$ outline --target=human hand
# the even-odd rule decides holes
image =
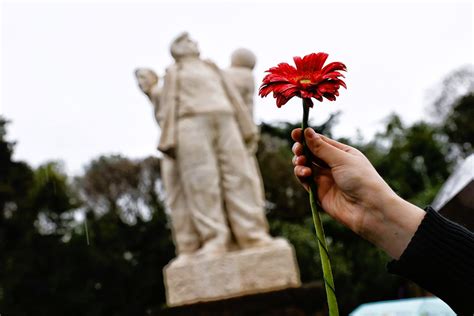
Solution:
[[[366,157],[357,149],[315,133],[313,129],[309,128],[305,130],[305,140],[310,151],[317,159],[321,159],[327,165],[311,163],[310,168],[303,152],[303,147],[300,142],[302,138],[302,130],[298,128],[292,131],[291,135],[295,143],[292,150],[295,155],[293,161],[295,174],[302,184],[308,190],[308,178],[312,177],[316,183],[318,188],[317,194],[323,208],[332,217],[359,235],[386,251],[392,257],[398,259],[408,244],[424,216],[424,211],[398,197],[380,176]]]

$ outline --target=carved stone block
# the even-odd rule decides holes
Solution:
[[[164,269],[165,282],[168,306],[175,306],[196,303],[271,291],[300,286],[299,272],[293,248],[289,243],[282,239],[278,239],[268,246],[245,249],[226,253],[218,257],[208,258],[200,257],[182,262],[171,261]]]

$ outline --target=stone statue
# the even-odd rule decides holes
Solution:
[[[227,77],[237,89],[240,95],[253,119],[254,113],[254,102],[255,82],[253,72],[256,62],[256,57],[254,53],[247,49],[243,48],[239,48],[232,53],[231,58],[231,64],[229,68],[227,68],[225,72]],[[264,206],[265,198],[264,188],[259,166],[255,154],[257,148],[249,148],[249,153],[254,175],[254,188],[256,192],[259,192],[261,205]]]
[[[176,161],[165,154],[161,160],[161,176],[165,192],[165,203],[170,213],[173,235],[173,239],[178,257],[178,260],[186,260],[200,248],[200,239],[193,222],[190,211],[187,204],[183,188],[181,184]],[[158,84],[159,78],[153,70],[146,68],[139,68],[134,72],[140,88],[149,99],[154,107],[154,115],[158,125],[160,121],[159,118],[161,89]]]
[[[157,75],[149,69],[143,68],[137,69],[135,73],[140,88],[148,97],[154,106],[155,117],[161,129],[158,148],[164,155],[161,167],[167,205],[170,211],[171,221],[178,257],[164,269],[168,305],[178,305],[300,285],[293,248],[284,240],[272,238],[268,232],[268,226],[264,213],[264,195],[262,182],[255,156],[258,139],[258,129],[252,118],[254,86],[252,70],[255,63],[255,57],[249,50],[238,50],[233,54],[231,67],[224,73],[213,62],[201,59],[197,43],[191,39],[187,33],[182,33],[171,43],[170,51],[175,61],[167,70],[161,88]]]
[[[254,112],[254,102],[255,82],[253,72],[256,62],[256,57],[250,50],[243,48],[233,51],[231,58],[231,66],[226,71],[227,76],[237,89],[253,118]]]
[[[249,151],[254,149],[258,140],[258,130],[252,120],[250,113],[238,92],[216,65],[200,58],[197,45],[185,32],[171,44],[171,53],[176,62],[167,69],[162,90],[158,88],[158,76],[148,69],[138,69],[136,73],[139,85],[155,106],[155,116],[162,131],[159,148],[165,155],[163,162],[163,180],[166,192],[167,203],[170,208],[175,240],[179,254],[189,254],[195,252],[199,255],[213,255],[227,252],[233,237],[240,248],[268,245],[274,240],[268,235],[268,227],[264,214],[262,195],[261,189],[256,190],[256,179],[260,179]]]

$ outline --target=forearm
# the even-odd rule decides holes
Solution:
[[[391,258],[398,259],[406,248],[426,214],[422,209],[404,200],[391,191],[385,197],[379,196],[382,202],[380,214],[377,224],[374,229],[375,240],[373,241],[377,246],[385,251]]]
[[[473,298],[474,288],[474,234],[463,227],[446,219],[428,207],[426,215],[400,258],[389,263],[388,268],[389,272],[408,278],[442,299],[454,309],[458,315],[472,315],[474,311],[474,302]]]

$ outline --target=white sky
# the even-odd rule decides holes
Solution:
[[[136,86],[133,70],[139,66],[150,66],[160,74],[171,61],[168,51],[169,43],[180,32],[186,30],[199,42],[203,57],[212,59],[223,67],[227,67],[232,50],[241,47],[249,48],[257,54],[256,80],[260,82],[266,69],[283,61],[292,62],[292,57],[320,51],[330,53],[329,61],[343,61],[348,67],[347,80],[348,90],[342,90],[338,101],[318,104],[311,114],[316,123],[324,121],[332,111],[342,110],[342,116],[335,130],[337,136],[354,137],[358,128],[368,137],[382,127],[383,119],[392,112],[397,112],[409,123],[426,116],[426,93],[454,68],[473,62],[473,6],[471,2],[434,4],[406,2],[395,4],[359,3],[300,3],[289,1],[285,3],[182,3],[76,3],[22,4],[7,1],[2,4],[1,25],[1,113],[13,122],[9,127],[9,139],[18,141],[15,158],[27,161],[35,166],[47,160],[63,159],[69,172],[78,173],[87,162],[101,154],[120,153],[133,158],[156,154],[158,133],[148,100]],[[301,101],[295,98],[282,108],[277,110],[273,98],[262,99],[255,97],[257,121],[300,121]]]

